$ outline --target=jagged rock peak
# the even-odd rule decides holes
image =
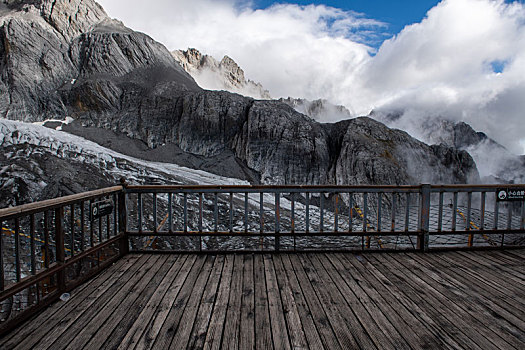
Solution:
[[[28,13],[37,13],[56,30],[67,39],[71,39],[92,29],[93,26],[104,20],[110,20],[102,7],[95,0],[2,0],[2,4],[11,10],[20,11]]]
[[[173,57],[177,60],[184,70],[190,74],[202,88],[213,90],[224,90],[240,94],[258,99],[271,99],[269,92],[264,89],[262,85],[246,78],[243,70],[233,59],[225,55],[220,62],[212,56],[203,54],[198,50],[194,48],[190,48],[187,50],[177,50],[172,52]]]
[[[113,104],[118,93],[117,84],[124,75],[129,82],[148,86],[151,91],[160,83],[165,89],[167,85],[178,85],[180,90],[200,91],[196,83],[178,64],[166,48],[145,34],[133,31],[118,21],[110,19],[99,4],[91,0],[56,0],[20,1],[0,0],[0,115],[5,118],[28,121],[38,121],[50,118],[63,119],[69,115],[66,106],[80,101],[68,101],[76,92],[89,93],[90,89],[102,89],[96,80],[105,75],[108,90],[103,98],[89,100],[89,105],[99,108],[103,104]]]
[[[289,105],[299,112],[319,121],[328,122],[336,121],[353,118],[351,112],[344,106],[334,104],[325,99],[319,99],[311,101],[306,99],[288,97],[279,99],[279,101]]]

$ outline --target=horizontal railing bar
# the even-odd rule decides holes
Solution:
[[[455,191],[460,190],[479,192],[484,191],[488,189],[507,188],[518,189],[525,189],[525,184],[491,184],[483,185],[485,184],[475,185],[454,184],[450,185],[431,185],[432,192],[436,192],[443,191],[447,192],[447,190]]]
[[[50,210],[69,205],[78,203],[87,200],[96,198],[105,195],[122,191],[124,187],[119,185],[87,192],[61,197],[18,206],[10,208],[0,209],[0,220],[9,220],[20,216],[32,214],[46,210]]]
[[[126,191],[130,193],[147,192],[151,193],[160,192],[211,192],[223,192],[227,193],[231,192],[246,193],[258,193],[263,192],[267,193],[284,192],[336,192],[346,191],[365,192],[403,192],[410,191],[417,192],[421,186],[354,186],[332,185],[254,185],[243,185],[221,186],[210,185],[196,186],[189,185],[179,186],[172,185],[168,186],[158,185],[131,185],[126,187]]]
[[[367,231],[321,231],[289,231],[277,233],[273,231],[269,231],[261,233],[260,231],[236,231],[232,232],[228,231],[211,231],[207,232],[191,231],[160,231],[156,232],[152,231],[141,231],[143,232],[133,231],[127,232],[128,236],[138,237],[149,236],[168,236],[191,236],[195,237],[204,236],[255,236],[264,237],[287,236],[287,237],[294,236],[300,237],[319,236],[361,237],[362,236],[411,236],[420,234],[421,231],[369,231],[367,228]],[[490,235],[493,234],[520,234],[525,233],[525,229],[514,229],[510,230],[468,230],[456,231],[430,231],[429,236],[452,236],[459,235],[482,234]]]
[[[232,249],[216,250],[214,249],[198,251],[188,250],[175,250],[171,249],[167,250],[130,250],[130,253],[149,254],[197,254],[195,255],[204,254],[224,254],[228,253],[249,254],[268,254],[271,252],[267,250],[246,249],[240,250]],[[364,251],[359,247],[353,247],[346,249],[342,248],[330,249],[331,248],[325,249],[316,248],[308,249],[301,249],[299,248],[295,250],[291,249],[281,249],[278,253],[302,253],[306,252],[311,253],[328,253],[326,252],[335,253],[371,253],[375,252],[394,253],[398,252],[400,253],[413,252],[413,249],[399,249],[395,250],[390,248],[371,248]]]
[[[186,191],[184,190],[205,192],[210,191],[236,191],[244,193],[245,191],[262,192],[285,192],[291,190],[295,192],[309,192],[353,190],[360,192],[393,192],[420,191],[422,185],[226,185],[228,186],[220,185],[130,185],[125,188],[130,192],[141,191],[147,192],[158,191]],[[525,189],[525,184],[503,184],[475,185],[453,184],[450,185],[431,185],[432,192],[447,191],[456,191],[460,190],[469,191],[484,191],[488,189],[495,189],[503,187],[508,188],[521,188]]]
[[[0,294],[0,301],[12,296],[38,282],[48,277],[53,275],[86,257],[93,254],[106,247],[123,239],[124,235],[122,233],[85,251],[67,260],[62,264],[52,263],[50,267],[35,275],[28,276],[17,283],[9,286],[3,291]]]
[[[350,232],[346,231],[339,231],[335,232],[325,231],[310,231],[307,233],[303,231],[295,231],[295,233],[290,231],[276,233],[270,231],[262,233],[259,231],[251,231],[247,232],[243,231],[236,231],[232,232],[228,231],[221,231],[217,232],[213,231],[208,232],[190,231],[174,231],[170,232],[166,231],[159,232],[147,231],[138,232],[138,231],[127,232],[127,236],[139,237],[148,236],[171,237],[191,237],[214,236],[233,236],[240,237],[244,236],[261,237],[267,237],[272,238],[277,236],[280,237],[291,237],[295,236],[300,238],[314,236],[326,236],[349,237],[374,236],[413,236],[421,233],[417,231],[405,231],[393,232],[383,231],[379,232],[375,231],[368,231],[364,232],[360,231],[354,231]],[[471,234],[474,231],[470,231]]]

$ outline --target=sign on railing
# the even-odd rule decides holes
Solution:
[[[497,200],[500,201],[524,201],[525,199],[525,190],[521,189],[497,188]]]

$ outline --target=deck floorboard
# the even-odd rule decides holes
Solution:
[[[72,291],[70,299],[53,304],[0,340],[0,349],[78,349],[173,349],[194,348],[217,349],[284,349],[288,348],[333,349],[359,348],[368,349],[419,349],[424,348],[525,349],[525,249],[515,250],[424,253],[354,253],[206,254],[150,255],[130,254],[83,285]]]

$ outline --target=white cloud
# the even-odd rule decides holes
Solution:
[[[412,116],[431,114],[466,121],[476,129],[484,131],[516,153],[523,151],[518,142],[525,134],[525,10],[522,4],[506,4],[502,1],[480,0],[445,0],[430,11],[422,22],[405,28],[398,36],[384,43],[376,56],[368,62],[365,69],[360,74],[365,104],[382,108],[409,109]],[[502,73],[494,72],[491,63],[496,62],[505,62]]]
[[[322,98],[344,105],[357,114],[366,114],[373,108],[408,110],[407,116],[432,115],[465,121],[506,146],[515,153],[522,153],[525,127],[525,6],[517,2],[509,4],[501,0],[445,0],[429,11],[426,18],[420,22],[407,27],[395,37],[384,42],[375,56],[367,42],[382,37],[384,29],[380,23],[354,13],[323,6],[276,5],[264,10],[253,10],[248,1],[222,0],[154,1],[132,0],[101,0],[102,4],[111,16],[120,18],[131,28],[146,32],[165,44],[170,50],[194,47],[219,59],[226,54],[233,58],[245,71],[247,77],[263,84],[275,98],[291,96],[312,99]],[[500,71],[493,72],[493,63],[504,68]]]

